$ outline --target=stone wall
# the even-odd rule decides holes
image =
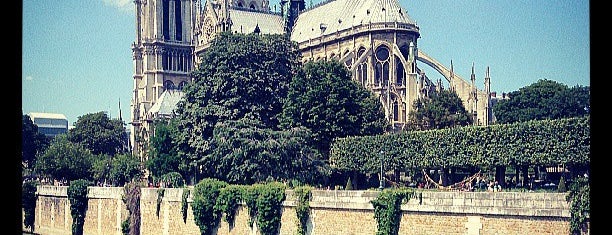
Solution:
[[[420,191],[403,206],[399,234],[569,234],[569,206],[563,193],[478,192],[444,192]],[[377,191],[333,191],[315,190],[310,204],[311,212],[308,224],[308,234],[375,234],[377,226],[370,201],[378,195]],[[189,206],[186,223],[182,220],[181,207],[182,189],[165,189],[158,217],[157,212],[157,188],[143,188],[141,192],[141,234],[153,235],[186,234],[200,235],[198,226],[194,222],[191,206]],[[121,234],[121,222],[127,218],[128,212],[122,200],[123,187],[89,187],[89,204],[84,227],[85,235]],[[66,187],[39,186],[36,211],[35,232],[42,234],[71,234],[72,221]],[[247,208],[243,204],[237,211],[234,226],[230,228],[228,222],[222,221],[216,232],[221,235],[229,234],[242,235],[246,234],[259,235],[258,231],[248,224],[249,217]],[[295,211],[295,202],[292,191],[288,190],[286,199],[283,203],[280,234],[296,234],[298,221]]]

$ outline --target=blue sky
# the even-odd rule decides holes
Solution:
[[[420,28],[421,37],[418,42],[419,48],[448,67],[452,59],[455,72],[464,78],[469,79],[473,64],[478,88],[482,88],[486,67],[490,68],[491,90],[500,93],[514,91],[531,84],[540,79],[549,79],[571,86],[590,86],[590,29],[589,0],[399,0]],[[70,124],[76,122],[79,116],[100,111],[108,111],[112,118],[118,118],[120,101],[123,121],[129,122],[130,102],[133,86],[133,65],[131,57],[131,46],[135,37],[135,20],[132,0],[23,0],[22,41],[22,109],[23,113],[38,112],[60,113],[66,115]],[[443,77],[432,69],[419,65],[433,81]],[[306,5],[321,2],[317,0],[306,0]],[[279,0],[272,0],[270,6],[278,5]]]

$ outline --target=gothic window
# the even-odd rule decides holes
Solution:
[[[237,5],[239,8],[243,8],[244,7],[244,3],[241,1],[240,2],[239,1]]]
[[[385,46],[381,46],[376,49],[375,54],[376,59],[375,72],[375,84],[379,86],[385,86],[388,84],[389,80],[389,49]]]
[[[256,3],[255,2],[251,2],[249,7],[250,9],[257,10],[256,5]]]
[[[178,63],[177,70],[182,71],[184,71],[184,69],[183,56],[184,55],[180,54],[179,55],[177,58],[178,62],[177,60]]]
[[[175,89],[174,83],[172,81],[168,80],[167,80],[165,81],[164,82],[164,89],[166,90],[170,90]]]
[[[181,0],[177,0],[175,3],[175,22],[176,32],[175,37],[177,41],[182,41],[182,22],[181,11],[182,13],[181,6]]]
[[[398,86],[402,86],[405,85],[405,73],[404,66],[399,57],[395,56],[396,62],[396,83]]]
[[[168,70],[168,55],[165,53],[163,53],[162,56],[162,66],[163,70]]]
[[[395,121],[399,121],[399,110],[398,101],[396,101],[398,100],[394,101],[393,106],[393,120]]]
[[[405,119],[406,118],[407,106],[406,102],[401,103],[403,104],[402,111],[402,119]]]
[[[178,88],[179,90],[183,90],[186,85],[187,85],[187,82],[183,81],[181,83],[180,81]]]
[[[362,85],[366,85],[367,83],[367,59],[358,65],[357,72],[358,76],[358,80]],[[355,59],[356,60],[360,58],[365,52],[366,51],[365,48],[361,47],[358,51],[357,56]]]
[[[162,0],[162,5],[163,11],[162,20],[163,24],[162,28],[163,32],[163,37],[165,40],[169,40],[169,0]]]

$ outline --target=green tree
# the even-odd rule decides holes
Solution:
[[[284,127],[305,127],[311,130],[313,134],[313,144],[320,151],[324,158],[327,158],[332,139],[339,137],[373,135],[383,133],[388,124],[381,104],[373,94],[365,88],[352,80],[350,73],[345,66],[335,60],[306,63],[291,82],[287,99],[284,103],[281,121]]]
[[[80,179],[84,179],[91,180],[93,176],[92,168],[94,159],[94,155],[82,145],[68,141],[66,134],[60,134],[55,137],[46,151],[37,159],[35,167],[35,172],[39,173],[52,179],[70,181]]]
[[[176,152],[176,149],[172,138],[173,132],[176,128],[175,122],[172,121],[168,122],[158,122],[154,125],[155,133],[150,139],[149,144],[150,148],[147,161],[146,166],[153,177],[160,177],[165,174],[172,172],[178,172],[181,164],[181,159]],[[181,177],[185,178],[189,175],[186,171]]]
[[[109,176],[114,185],[120,186],[124,186],[128,182],[135,178],[143,176],[143,171],[138,157],[130,154],[122,154],[115,156],[112,160]]]
[[[324,175],[327,169],[322,161],[318,161],[318,152],[310,147],[308,142],[311,138],[308,130],[304,128],[294,128],[286,130],[273,130],[256,120],[243,119],[236,121],[226,121],[216,124],[211,142],[211,152],[202,159],[203,177],[216,177],[229,183],[250,184],[266,181],[268,179],[273,179],[278,181],[295,179],[302,182],[312,182],[320,176]]]
[[[451,90],[442,90],[442,91],[432,93],[430,97],[417,99],[413,104],[414,112],[410,113],[407,129],[412,130],[419,130],[440,129],[452,127],[469,125],[472,121],[461,100],[455,92]]]
[[[590,88],[583,86],[577,86],[570,88],[566,85],[552,80],[545,79],[541,79],[530,85],[509,93],[509,99],[501,100],[496,103],[493,108],[497,123],[510,123],[527,121],[532,120],[555,119],[584,116],[590,114]]]
[[[111,119],[103,112],[97,112],[84,115],[79,117],[74,128],[68,131],[68,140],[75,143],[81,143],[94,154],[106,154],[111,156],[128,152],[128,138],[122,121],[117,119]]]
[[[192,74],[193,82],[188,84],[184,89],[185,95],[176,107],[178,133],[174,138],[178,154],[187,164],[181,164],[181,171],[188,171],[195,168],[196,160],[206,160],[199,157],[209,155],[213,131],[218,122],[246,118],[260,121],[267,128],[277,128],[278,122],[277,116],[282,112],[282,101],[286,96],[288,89],[289,83],[299,64],[300,55],[296,43],[292,41],[285,35],[234,34],[227,32],[218,35],[203,54],[198,68]]]
[[[45,136],[44,134],[38,132],[38,125],[34,124],[29,115],[22,115],[22,144],[21,148],[22,152],[22,163],[24,164],[25,168],[29,169],[34,167],[37,155],[43,153],[49,144],[49,140]]]

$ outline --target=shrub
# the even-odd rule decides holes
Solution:
[[[38,182],[34,181],[28,181],[23,183],[22,188],[22,206],[24,213],[24,220],[23,222],[25,227],[30,229],[30,232],[34,232],[35,213],[36,202],[37,198],[36,194]]]

